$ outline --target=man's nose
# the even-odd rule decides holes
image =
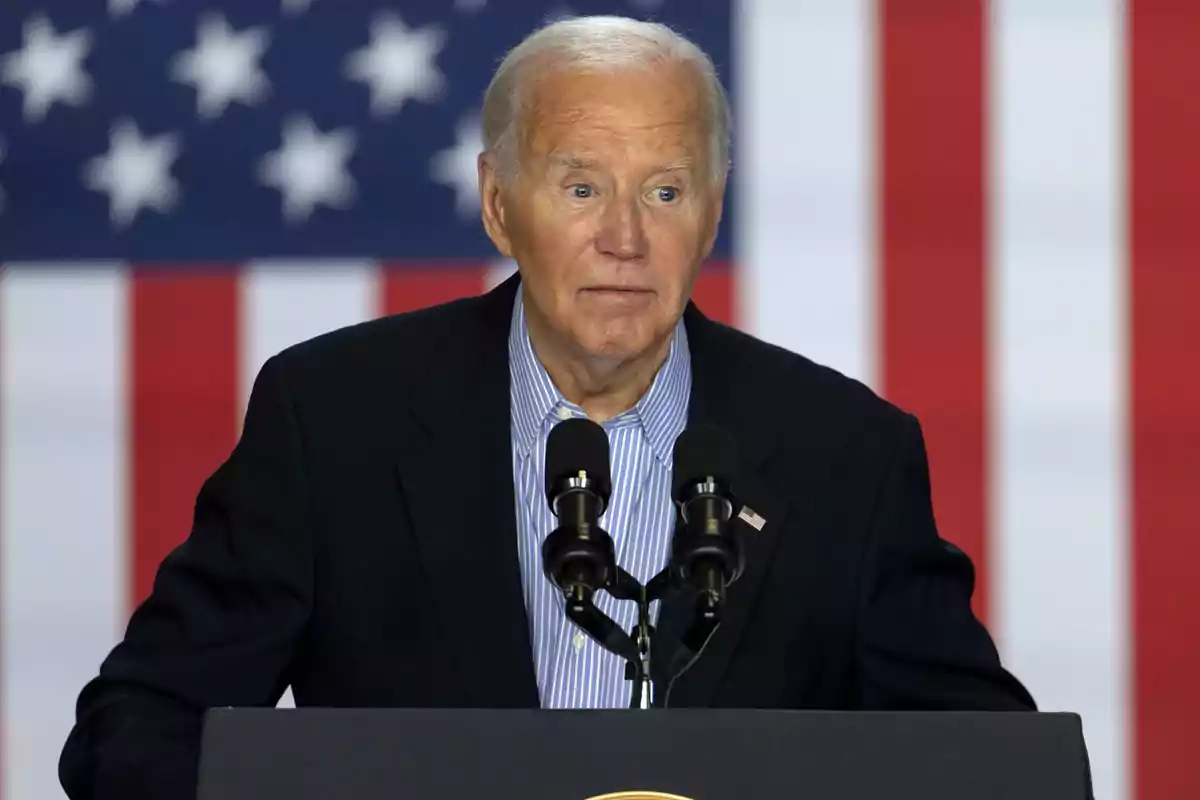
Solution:
[[[625,260],[639,259],[645,256],[647,247],[642,209],[637,198],[618,197],[609,202],[605,209],[596,246],[601,253]]]

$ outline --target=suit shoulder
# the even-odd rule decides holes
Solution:
[[[799,408],[810,409],[826,422],[842,421],[855,425],[869,425],[892,428],[916,421],[913,415],[881,396],[863,381],[806,356],[722,324],[724,336],[737,363],[746,364],[745,376],[752,390],[764,397],[772,398],[771,405],[789,413]]]
[[[340,365],[362,365],[385,356],[392,368],[421,362],[447,338],[462,334],[472,319],[480,297],[462,297],[437,305],[365,320],[317,335],[278,351],[274,360],[282,362],[288,372],[316,369],[320,371]]]
[[[271,356],[272,366],[287,376],[288,383],[295,388],[369,383],[386,375],[405,374],[415,377],[434,358],[443,360],[454,357],[454,343],[466,337],[477,317],[478,297],[466,297],[419,309],[373,318],[325,332],[290,345]]]

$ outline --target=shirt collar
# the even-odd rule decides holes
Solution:
[[[526,324],[522,288],[517,289],[508,343],[510,372],[511,416],[516,442],[523,456],[529,453],[547,420],[586,416],[582,409],[564,398],[533,351]],[[634,407],[602,424],[607,431],[637,424],[641,427],[657,459],[667,467],[672,463],[674,441],[685,427],[691,388],[690,356],[685,325],[681,319],[677,324],[667,357],[648,390]]]

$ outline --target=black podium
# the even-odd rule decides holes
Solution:
[[[1079,718],[1074,714],[934,712],[811,712],[692,709],[634,711],[262,709],[213,709],[207,716],[200,770],[199,800],[391,800],[410,797],[425,800],[587,800],[608,795],[633,798],[679,796],[693,800],[748,800],[781,797],[826,800],[1089,800],[1089,767]]]

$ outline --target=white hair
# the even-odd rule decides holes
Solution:
[[[729,164],[731,114],[727,95],[709,56],[695,44],[666,25],[616,16],[585,16],[557,20],[533,32],[507,54],[498,67],[484,95],[482,114],[482,131],[484,150],[497,156],[502,174],[515,170],[522,116],[525,111],[527,67],[536,61],[559,68],[601,70],[659,63],[677,63],[694,67],[703,86],[703,98],[710,141],[709,162],[714,182],[723,179]]]

